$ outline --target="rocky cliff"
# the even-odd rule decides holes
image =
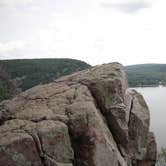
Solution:
[[[61,78],[49,84],[37,86],[20,94],[11,100],[4,101],[0,103],[0,166],[151,166],[155,165],[156,157],[156,145],[153,133],[149,132],[149,123],[150,117],[148,108],[143,98],[140,94],[133,90],[128,89],[128,85],[123,67],[117,63],[112,63],[99,66],[67,76]]]

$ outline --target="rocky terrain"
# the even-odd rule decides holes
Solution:
[[[128,89],[128,85],[123,67],[117,63],[112,63],[99,66],[70,75],[62,77],[49,84],[37,86],[20,94],[11,100],[7,100],[0,103],[0,166],[154,166],[156,159],[156,145],[153,133],[149,132],[149,125],[150,117],[148,108],[142,96],[134,90]]]

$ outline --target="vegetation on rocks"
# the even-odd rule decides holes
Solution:
[[[166,164],[166,148],[161,148],[161,150],[158,154],[158,156],[156,166],[165,166]]]

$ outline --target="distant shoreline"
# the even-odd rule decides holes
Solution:
[[[129,88],[142,88],[155,87],[153,88],[162,87],[166,87],[166,85],[140,85],[142,86],[138,85],[140,86],[129,86]]]

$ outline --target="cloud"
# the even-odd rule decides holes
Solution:
[[[93,65],[114,61],[118,61],[126,65],[140,63],[161,63],[159,62],[166,63],[165,57],[166,51],[165,45],[166,41],[166,24],[164,20],[166,13],[165,7],[166,5],[166,1],[162,0],[158,0],[150,7],[154,0],[91,0],[73,0],[72,4],[67,0],[61,1],[57,0],[50,0],[42,4],[42,0],[33,0],[33,4],[28,6],[28,11],[21,7],[16,8],[17,14],[12,14],[15,12],[10,12],[4,7],[5,13],[2,13],[0,9],[1,18],[0,35],[1,35],[0,44],[0,59],[29,58],[43,58],[54,57],[58,58],[66,57],[84,60]],[[37,7],[40,1],[41,12],[33,12],[29,11],[29,6]],[[149,10],[140,10],[145,8],[149,6]],[[53,4],[57,1],[57,6]],[[101,4],[105,4],[102,9]],[[128,14],[128,13],[136,12],[133,14]],[[54,10],[53,6],[58,10]],[[86,3],[80,5],[79,3]]]
[[[20,50],[24,50],[25,46],[26,48],[27,43],[23,41],[12,41],[8,42],[4,42],[6,43],[0,42],[0,58],[3,59],[6,57],[10,57],[9,56],[16,53],[17,54]]]
[[[119,0],[115,1],[115,0],[110,1],[106,0],[101,0],[100,2],[100,6],[104,8],[108,8],[117,9],[124,12],[131,13],[136,12],[140,10],[145,8],[149,8],[151,5],[153,0],[129,0],[123,1],[125,0]]]
[[[32,0],[0,0],[0,7],[14,7],[18,5],[26,5],[32,2]]]
[[[107,8],[112,8],[120,10],[124,12],[131,13],[136,12],[144,8],[148,8],[150,6],[146,5],[148,4],[142,3],[138,2],[140,3],[133,3],[125,4],[127,3],[121,4],[103,4],[105,3],[101,4],[102,7]]]

